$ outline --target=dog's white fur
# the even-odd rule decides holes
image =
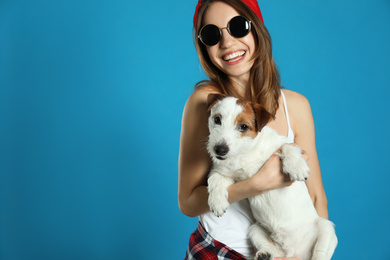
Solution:
[[[306,162],[301,156],[300,147],[287,144],[287,137],[278,135],[273,129],[265,126],[255,138],[243,137],[235,122],[238,115],[243,112],[243,107],[237,103],[237,99],[232,97],[225,97],[214,104],[211,108],[209,120],[209,128],[210,132],[207,149],[212,158],[213,165],[208,178],[209,204],[211,211],[218,216],[222,216],[229,206],[227,188],[236,181],[240,181],[253,176],[276,150],[282,147],[280,154],[283,170],[293,180],[297,180],[290,186],[285,188],[272,190],[248,199],[256,222],[250,227],[249,234],[255,248],[257,248],[256,259],[272,259],[277,256],[286,257],[296,256],[303,260],[330,260],[337,244],[337,238],[335,234],[333,223],[326,219],[319,217],[314,207],[304,180],[309,176],[309,168]],[[221,161],[216,153],[215,146],[222,143],[228,146],[229,151]],[[215,124],[215,114],[221,118],[221,124]]]

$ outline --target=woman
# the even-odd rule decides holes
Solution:
[[[263,105],[274,117],[267,125],[275,130],[281,135],[288,136],[291,143],[295,143],[303,149],[312,172],[306,183],[315,207],[321,217],[328,218],[327,201],[322,182],[315,144],[314,125],[310,105],[305,97],[295,92],[281,89],[278,71],[273,60],[270,36],[263,23],[261,13],[256,0],[199,0],[194,17],[195,43],[199,58],[203,68],[210,80],[198,83],[194,91],[187,101],[183,114],[179,158],[179,207],[183,214],[193,217],[199,216],[199,227],[191,236],[186,259],[217,259],[217,255],[226,259],[238,259],[253,258],[255,251],[248,238],[248,228],[254,222],[246,198],[274,189],[288,186],[293,184],[281,170],[281,162],[275,153],[254,176],[244,181],[231,185],[228,190],[228,199],[231,205],[222,218],[216,218],[210,211],[208,206],[207,175],[212,163],[206,149],[206,143],[209,132],[207,123],[208,115],[206,103],[209,93],[221,93],[246,99]]]

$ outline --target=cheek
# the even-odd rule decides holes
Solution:
[[[210,59],[213,64],[217,67],[219,67],[218,61],[219,61],[218,57],[217,56],[218,48],[216,44],[215,46],[207,47],[207,52]]]
[[[248,46],[249,49],[252,56],[254,54],[256,50],[255,41],[252,33],[246,37],[245,38],[245,45]]]

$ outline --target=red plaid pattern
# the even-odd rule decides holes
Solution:
[[[203,226],[199,222],[197,229],[191,235],[188,249],[184,260],[245,260],[244,256],[225,245],[212,238],[211,235],[206,232]]]

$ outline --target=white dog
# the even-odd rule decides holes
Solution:
[[[337,245],[337,240],[333,223],[326,219],[319,217],[314,207],[304,180],[308,178],[310,170],[306,162],[301,156],[300,147],[287,144],[287,138],[279,135],[273,129],[264,126],[269,120],[271,116],[260,105],[255,104],[232,97],[227,97],[217,94],[210,94],[208,101],[210,113],[209,122],[209,128],[210,132],[207,149],[212,158],[213,165],[208,178],[209,205],[212,212],[217,216],[222,216],[229,206],[227,188],[235,182],[246,179],[254,175],[274,152],[282,147],[279,155],[282,161],[283,172],[289,175],[292,180],[297,180],[290,187],[272,190],[248,199],[256,222],[250,227],[249,235],[255,248],[257,248],[256,259],[273,259],[278,256],[283,257],[297,256],[302,260],[330,260]]]

